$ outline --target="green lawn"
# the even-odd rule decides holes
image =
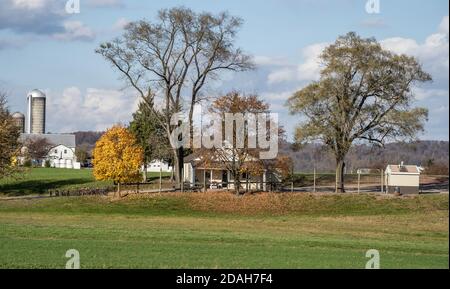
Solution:
[[[74,248],[81,253],[81,268],[364,268],[366,261],[365,252],[370,249],[379,249],[382,268],[448,268],[449,254],[449,234],[448,195],[425,195],[414,197],[385,197],[374,195],[355,195],[265,194],[239,197],[224,193],[173,193],[161,195],[131,196],[118,200],[110,197],[64,197],[0,201],[0,268],[65,268],[65,251]]]
[[[50,190],[60,189],[65,190],[73,190],[81,188],[98,188],[109,187],[113,185],[113,183],[108,181],[96,181],[93,176],[91,169],[83,169],[79,170],[67,169],[45,168],[34,168],[30,169],[27,169],[13,177],[0,180],[0,195],[17,196],[35,194],[42,194],[46,193]],[[149,173],[148,175],[149,181],[159,177],[159,173]],[[164,174],[164,178],[168,178],[168,174]]]

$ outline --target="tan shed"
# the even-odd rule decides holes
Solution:
[[[412,165],[404,165],[402,161],[402,163],[398,165],[388,165],[385,172],[385,179],[386,189],[387,193],[414,194],[419,194],[420,170],[418,166]]]

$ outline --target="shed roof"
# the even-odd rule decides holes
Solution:
[[[420,174],[420,171],[418,167],[414,165],[388,165],[388,169],[389,169],[391,173],[403,173],[416,174]]]

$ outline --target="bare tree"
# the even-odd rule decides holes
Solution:
[[[345,192],[344,185],[344,176],[345,158],[354,142],[360,141],[382,146],[387,141],[402,139],[414,139],[417,133],[423,130],[424,123],[428,115],[428,111],[424,108],[412,107],[414,95],[411,89],[413,85],[431,80],[431,76],[423,70],[415,58],[404,55],[397,55],[382,49],[381,45],[373,38],[364,39],[352,32],[338,38],[335,43],[326,48],[321,57],[325,68],[321,72],[320,81],[314,82],[296,93],[289,99],[288,104],[292,113],[298,113],[306,118],[296,130],[296,141],[301,142],[308,142],[314,140],[320,140],[334,153],[336,161],[336,192]]]
[[[47,155],[52,146],[52,144],[44,137],[31,137],[26,140],[24,144],[25,150],[27,157],[36,162],[39,162],[44,159]]]
[[[222,71],[241,71],[252,69],[253,65],[250,57],[234,46],[236,35],[242,24],[242,20],[225,12],[215,15],[208,13],[196,13],[186,7],[159,10],[157,20],[153,22],[143,20],[131,23],[125,28],[125,32],[121,37],[100,45],[96,52],[103,56],[121,73],[123,77],[149,105],[160,123],[165,129],[168,139],[176,127],[170,124],[171,115],[180,112],[184,109],[189,112],[189,120],[192,125],[194,104],[200,102],[201,92],[207,82],[216,79]],[[175,149],[172,143],[176,175],[176,180],[181,184],[181,175],[183,163],[183,148]],[[161,97],[161,110],[163,114],[157,113],[158,108],[154,106],[156,94]]]
[[[285,167],[287,158],[278,154],[274,159],[260,159],[260,153],[266,150],[261,148],[249,145],[251,136],[256,138],[256,134],[265,134],[271,137],[270,132],[270,126],[273,125],[271,118],[266,119],[265,131],[254,131],[249,123],[248,114],[267,114],[271,111],[269,104],[260,99],[258,95],[242,95],[237,92],[231,92],[227,94],[219,97],[210,106],[209,111],[213,117],[222,120],[221,126],[217,126],[208,127],[209,131],[208,135],[216,135],[216,130],[222,133],[223,144],[217,147],[209,148],[202,147],[194,153],[201,155],[201,159],[204,166],[213,168],[217,165],[224,168],[232,174],[235,193],[239,196],[241,185],[241,175],[245,174],[248,181],[248,175],[262,175],[265,170],[273,172],[278,172],[285,177]],[[236,125],[232,122],[232,136],[227,136],[226,133],[225,123],[227,114],[242,114],[242,126],[238,124],[239,120],[236,120]],[[278,141],[284,141],[284,128],[278,128]],[[243,145],[238,145],[241,140]],[[239,137],[240,133],[242,137],[240,141]]]

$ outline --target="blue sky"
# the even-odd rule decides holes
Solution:
[[[380,0],[380,14],[368,14],[365,8],[367,0],[222,0],[162,1],[80,0],[81,13],[70,15],[64,12],[65,0],[0,0],[0,62],[3,68],[0,77],[0,87],[8,91],[11,110],[25,111],[26,93],[35,87],[46,91],[48,98],[48,132],[68,132],[78,130],[100,130],[118,122],[128,122],[138,100],[103,59],[93,52],[99,43],[119,36],[124,23],[145,18],[152,21],[159,9],[183,5],[197,11],[219,12],[225,10],[244,19],[244,24],[238,36],[237,46],[254,56],[259,68],[255,71],[234,75],[225,75],[223,79],[210,87],[208,91],[212,95],[223,93],[233,88],[259,95],[272,104],[273,110],[280,113],[282,123],[290,133],[299,117],[288,115],[283,104],[292,93],[316,78],[319,70],[316,57],[324,47],[335,40],[337,36],[353,31],[365,37],[376,37],[386,49],[416,56],[427,71],[433,75],[434,83],[415,88],[417,101],[415,105],[427,107],[430,111],[430,118],[422,139],[448,140],[449,81],[448,68],[448,0],[418,1]]]

